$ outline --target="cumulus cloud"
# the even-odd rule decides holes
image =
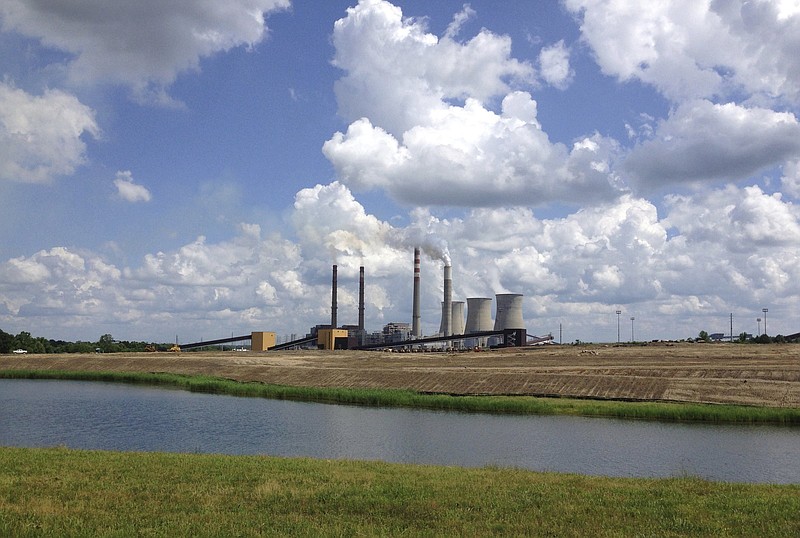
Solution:
[[[565,0],[566,8],[579,16],[582,38],[592,49],[602,72],[625,81],[635,78],[652,85],[673,101],[720,95],[730,95],[742,90],[762,101],[796,102],[800,94],[800,57],[795,53],[800,47],[800,9],[796,3],[765,0],[722,2],[688,0],[643,3],[632,0],[609,2],[598,0]]]
[[[164,90],[183,71],[197,69],[201,58],[239,46],[253,46],[263,39],[266,31],[264,15],[289,6],[289,0],[232,0],[221,4],[212,0],[179,3],[148,0],[121,5],[95,0],[65,5],[55,2],[29,2],[22,0],[7,0],[0,7],[0,16],[3,27],[40,40],[43,45],[69,53],[68,74],[73,83],[113,82],[131,86],[139,98],[152,101],[171,102]]]
[[[645,185],[651,186],[705,180],[733,180],[749,178],[761,169],[781,165],[784,161],[800,156],[800,125],[793,114],[754,107],[746,107],[730,103],[720,105],[704,100],[686,102],[675,109],[666,120],[659,122],[654,137],[637,145],[625,161],[624,169]]]
[[[583,202],[609,200],[620,194],[620,182],[612,168],[620,148],[613,140],[592,134],[575,142],[573,147],[551,142],[538,121],[538,105],[530,93],[512,88],[513,84],[533,83],[533,67],[510,57],[510,39],[484,30],[464,43],[452,38],[472,10],[460,13],[441,40],[428,32],[421,21],[403,18],[401,10],[385,1],[363,0],[334,25],[335,64],[346,73],[335,85],[340,112],[352,122],[345,133],[338,132],[322,146],[325,156],[331,161],[341,182],[356,190],[382,189],[401,203],[426,206],[436,205],[473,207],[548,203],[555,201]],[[562,41],[543,51],[542,60],[550,83],[565,87],[570,77],[568,53]],[[499,98],[499,107],[496,111],[490,103]]]
[[[469,98],[463,107],[451,106],[431,114],[429,123],[418,125],[404,133],[401,142],[366,118],[351,124],[346,133],[337,133],[323,147],[323,152],[333,164],[341,181],[358,189],[382,188],[399,201],[419,205],[482,206],[541,204],[557,200],[577,202],[611,198],[619,194],[617,181],[611,170],[611,164],[617,152],[616,144],[608,139],[593,137],[577,142],[570,150],[562,144],[550,142],[537,120],[537,104],[527,92],[512,92],[503,99],[502,112],[498,114],[486,109],[476,100]]]
[[[131,171],[118,171],[114,183],[117,188],[117,195],[122,199],[131,203],[140,202],[147,202],[151,200],[151,193],[147,188],[141,185],[134,183]]]
[[[784,192],[792,197],[800,199],[800,161],[789,161],[783,165],[783,174],[781,178],[781,185]]]
[[[400,8],[382,0],[362,0],[354,7],[348,8],[346,17],[337,21],[334,26],[333,41],[335,52],[333,64],[347,73],[334,85],[340,112],[349,122],[364,117],[397,137],[433,114],[446,109],[449,101],[470,97],[482,101],[507,92],[513,82],[531,80],[533,67],[510,57],[511,39],[483,30],[466,42],[459,42],[454,39],[459,23],[455,22],[441,39],[428,32],[423,20],[404,18]]]
[[[42,96],[35,96],[5,83],[0,83],[0,180],[7,180],[36,183],[48,182],[59,176],[72,174],[76,168],[85,162],[86,145],[82,138],[85,134],[96,137],[100,134],[93,110],[83,104],[74,96],[59,90],[46,90]]]
[[[574,73],[570,66],[570,51],[565,45],[563,40],[560,41],[548,47],[543,48],[540,52],[539,56],[540,74],[544,81],[553,86],[559,89],[566,89],[574,76]]]

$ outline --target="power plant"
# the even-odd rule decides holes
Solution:
[[[424,349],[429,347],[482,348],[493,341],[502,346],[523,346],[527,344],[527,335],[522,311],[523,295],[516,293],[496,293],[496,314],[493,322],[491,314],[492,298],[482,297],[467,298],[466,302],[453,299],[452,267],[446,254],[443,266],[443,295],[441,303],[441,320],[438,335],[423,338],[421,324],[421,300],[420,247],[414,249],[413,268],[413,287],[411,323],[390,323],[385,326],[383,332],[368,334],[365,329],[365,266],[359,266],[358,289],[358,325],[338,325],[338,265],[332,265],[331,284],[331,313],[330,324],[314,326],[305,337],[277,344],[274,332],[254,332],[248,335],[191,344],[185,344],[179,347],[185,349],[250,339],[252,343],[251,349],[261,351],[313,346],[323,349],[369,349],[398,347]],[[536,341],[551,340],[551,336]]]

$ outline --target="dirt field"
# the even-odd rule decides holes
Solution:
[[[321,351],[183,353],[177,354],[161,353],[69,355],[0,355],[0,369],[35,369],[158,372],[208,375],[244,381],[255,381],[296,386],[398,388],[435,393],[557,396],[608,399],[727,403],[780,407],[800,407],[800,345],[681,344],[677,345],[654,344],[646,346],[549,346],[481,352],[411,354],[356,351],[325,352]]]

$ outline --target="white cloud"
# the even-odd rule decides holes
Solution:
[[[147,188],[134,182],[130,171],[118,171],[114,183],[118,190],[117,195],[122,199],[131,203],[140,202],[147,202],[151,200],[151,194]]]
[[[335,89],[340,113],[351,122],[366,116],[375,125],[397,137],[419,123],[427,123],[428,116],[446,109],[448,100],[462,100],[469,97],[484,101],[509,91],[511,82],[532,80],[533,68],[510,57],[511,39],[485,30],[464,43],[453,40],[454,27],[441,40],[428,32],[422,20],[404,19],[400,8],[381,0],[361,0],[358,5],[347,10],[347,16],[335,22],[333,40],[335,49],[334,64],[347,73],[335,83]]]
[[[459,33],[463,25],[471,19],[475,17],[477,13],[469,4],[464,4],[461,11],[455,14],[451,23],[447,28],[445,34],[446,38],[454,39]]]
[[[402,144],[390,134],[366,119],[352,123],[346,134],[338,133],[323,146],[323,152],[333,164],[341,181],[358,189],[381,188],[400,201],[418,205],[484,206],[540,204],[561,200],[576,202],[610,199],[619,194],[616,177],[611,173],[611,164],[617,151],[615,142],[598,136],[578,142],[570,152],[564,145],[550,142],[538,123],[536,102],[526,92],[512,92],[503,99],[501,115],[486,109],[476,100],[468,99],[463,107],[453,106],[430,113],[429,121],[411,128],[403,135]]]
[[[690,197],[673,195],[666,198],[670,211],[665,224],[680,229],[682,235],[695,242],[724,244],[728,252],[751,252],[756,248],[789,248],[800,243],[800,208],[783,201],[780,194],[769,195],[754,185],[741,190],[730,185],[724,189]]]
[[[603,72],[625,81],[635,78],[654,86],[667,97],[675,101],[691,98],[731,95],[742,90],[764,102],[775,101],[796,102],[800,96],[800,57],[795,53],[800,47],[800,13],[795,4],[760,0],[749,2],[713,2],[709,0],[682,0],[644,3],[633,0],[610,2],[599,0],[565,0],[566,7],[580,17],[582,38],[591,48]]]
[[[0,82],[0,180],[7,180],[37,183],[48,182],[59,176],[72,174],[76,168],[85,162],[86,145],[82,139],[85,134],[97,137],[100,133],[92,110],[81,103],[76,97],[58,90],[48,90],[41,96],[35,96]]]
[[[783,165],[783,174],[781,178],[781,184],[783,192],[797,199],[800,199],[800,161],[789,161]]]
[[[570,51],[565,45],[563,40],[552,45],[541,50],[539,55],[540,75],[547,83],[559,89],[566,89],[569,85],[574,77],[574,73],[570,67]]]
[[[676,108],[668,118],[659,123],[654,137],[637,145],[625,161],[624,169],[647,186],[704,180],[737,179],[748,178],[762,169],[779,165],[788,159],[800,157],[800,124],[794,115],[755,107],[746,107],[730,103],[721,105],[702,100],[686,102]]]
[[[389,271],[398,260],[398,251],[391,245],[398,242],[397,231],[390,225],[367,213],[361,204],[356,201],[349,189],[337,182],[325,186],[319,185],[299,191],[295,197],[294,210],[291,219],[305,253],[310,253],[322,248],[323,259],[319,262],[323,267],[332,261],[355,270],[362,264],[369,264],[375,272]]]
[[[345,133],[338,132],[322,146],[324,154],[334,166],[339,181],[356,190],[382,189],[397,201],[411,205],[478,206],[545,204],[555,201],[577,203],[609,200],[620,194],[620,182],[612,168],[619,150],[615,141],[594,134],[577,141],[573,148],[551,142],[538,121],[537,103],[528,92],[513,89],[512,84],[533,83],[533,67],[510,57],[510,39],[484,30],[464,43],[452,39],[464,18],[473,12],[462,12],[442,39],[428,33],[420,21],[403,18],[401,10],[387,2],[363,0],[334,25],[335,64],[346,72],[335,85],[341,114],[353,121]],[[570,76],[568,52],[561,41],[542,53],[547,79],[553,84],[566,87]]]
[[[41,40],[43,45],[64,51],[73,56],[68,65],[69,78],[75,83],[109,82],[130,85],[138,97],[153,102],[171,102],[163,88],[173,82],[179,72],[197,69],[201,58],[239,46],[253,46],[262,40],[266,32],[264,15],[289,6],[289,0],[233,0],[222,3],[211,0],[188,2],[162,2],[158,0],[145,0],[123,4],[109,3],[102,0],[92,0],[64,5],[58,2],[29,2],[22,0],[6,0],[0,7],[3,29],[10,30]]]

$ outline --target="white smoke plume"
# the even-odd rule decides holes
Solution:
[[[397,243],[396,248],[410,249],[418,247],[425,255],[434,260],[441,260],[446,265],[451,265],[451,257],[449,251],[447,240],[442,237],[432,233],[428,233],[418,228],[408,228],[400,231],[396,236]]]

